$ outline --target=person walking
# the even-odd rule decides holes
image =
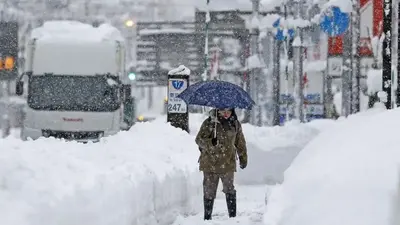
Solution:
[[[247,152],[246,141],[241,126],[234,109],[214,109],[210,111],[210,116],[202,124],[200,130],[195,139],[201,153],[199,160],[199,168],[203,173],[203,184],[204,220],[212,220],[213,207],[220,178],[223,186],[223,192],[225,193],[229,217],[236,217],[236,191],[234,185],[234,174],[237,170],[235,165],[238,157],[241,170],[247,167]]]

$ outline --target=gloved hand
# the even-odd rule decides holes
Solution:
[[[239,161],[240,167],[241,169],[245,169],[247,166],[247,158],[243,156],[239,156]]]
[[[212,140],[211,141],[213,146],[215,146],[219,143],[218,142],[217,138],[212,138]]]

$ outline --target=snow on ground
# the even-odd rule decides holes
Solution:
[[[199,151],[193,140],[205,116],[197,114],[190,114],[190,135],[165,123],[165,116],[158,117],[154,122],[137,124],[129,131],[120,133],[112,137],[105,138],[102,142],[85,144],[48,139],[23,142],[13,135],[0,141],[0,209],[5,216],[0,217],[0,224],[15,225],[45,225],[49,224],[70,225],[90,224],[97,225],[152,224],[165,225],[176,221],[174,225],[200,223],[202,216],[202,175],[198,170]],[[242,125],[248,142],[249,165],[246,169],[238,171],[236,182],[238,193],[238,217],[235,221],[244,224],[261,224],[266,187],[264,183],[279,184],[284,171],[303,146],[322,130],[332,126],[332,121],[321,120],[306,124],[290,123],[284,127],[262,128]],[[215,207],[215,224],[227,224],[226,215],[226,203],[220,187]],[[175,221],[176,215],[181,216]]]
[[[266,189],[265,185],[256,185],[252,186],[236,186],[237,194],[237,218],[229,218],[227,215],[227,207],[226,203],[225,194],[221,191],[217,192],[217,197],[214,204],[213,216],[213,220],[209,221],[203,221],[203,215],[202,213],[198,215],[185,218],[186,217],[178,217],[176,221],[171,225],[201,225],[205,224],[220,225],[230,225],[234,224],[249,225],[262,225],[263,211],[265,204],[264,197]],[[220,186],[222,185],[220,182]]]
[[[268,203],[264,217],[265,225],[353,225],[357,224],[368,225],[390,225],[392,207],[398,185],[398,168],[400,161],[400,155],[398,141],[398,129],[400,125],[400,109],[384,112],[384,109],[376,108],[341,120],[330,129],[322,133],[305,147],[285,173],[285,180],[282,185],[274,187],[268,198]]]
[[[1,213],[0,224],[15,225],[79,225],[84,224],[103,225],[116,224],[120,225],[129,224],[155,224],[155,220],[159,220],[160,224],[170,224],[178,214],[185,215],[198,212],[201,205],[201,181],[196,164],[198,155],[197,147],[194,142],[194,137],[178,129],[171,127],[164,122],[159,120],[152,123],[137,124],[129,132],[122,132],[113,137],[105,138],[102,142],[94,144],[81,144],[73,142],[64,142],[52,139],[42,139],[24,142],[13,137],[0,140],[0,209]]]

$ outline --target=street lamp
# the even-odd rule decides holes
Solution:
[[[125,21],[125,26],[128,27],[133,27],[135,24],[136,23],[132,20],[130,19]]]

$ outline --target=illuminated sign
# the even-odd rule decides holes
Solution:
[[[0,70],[13,70],[15,67],[15,61],[14,57],[10,56],[5,57],[1,58],[0,59]]]

